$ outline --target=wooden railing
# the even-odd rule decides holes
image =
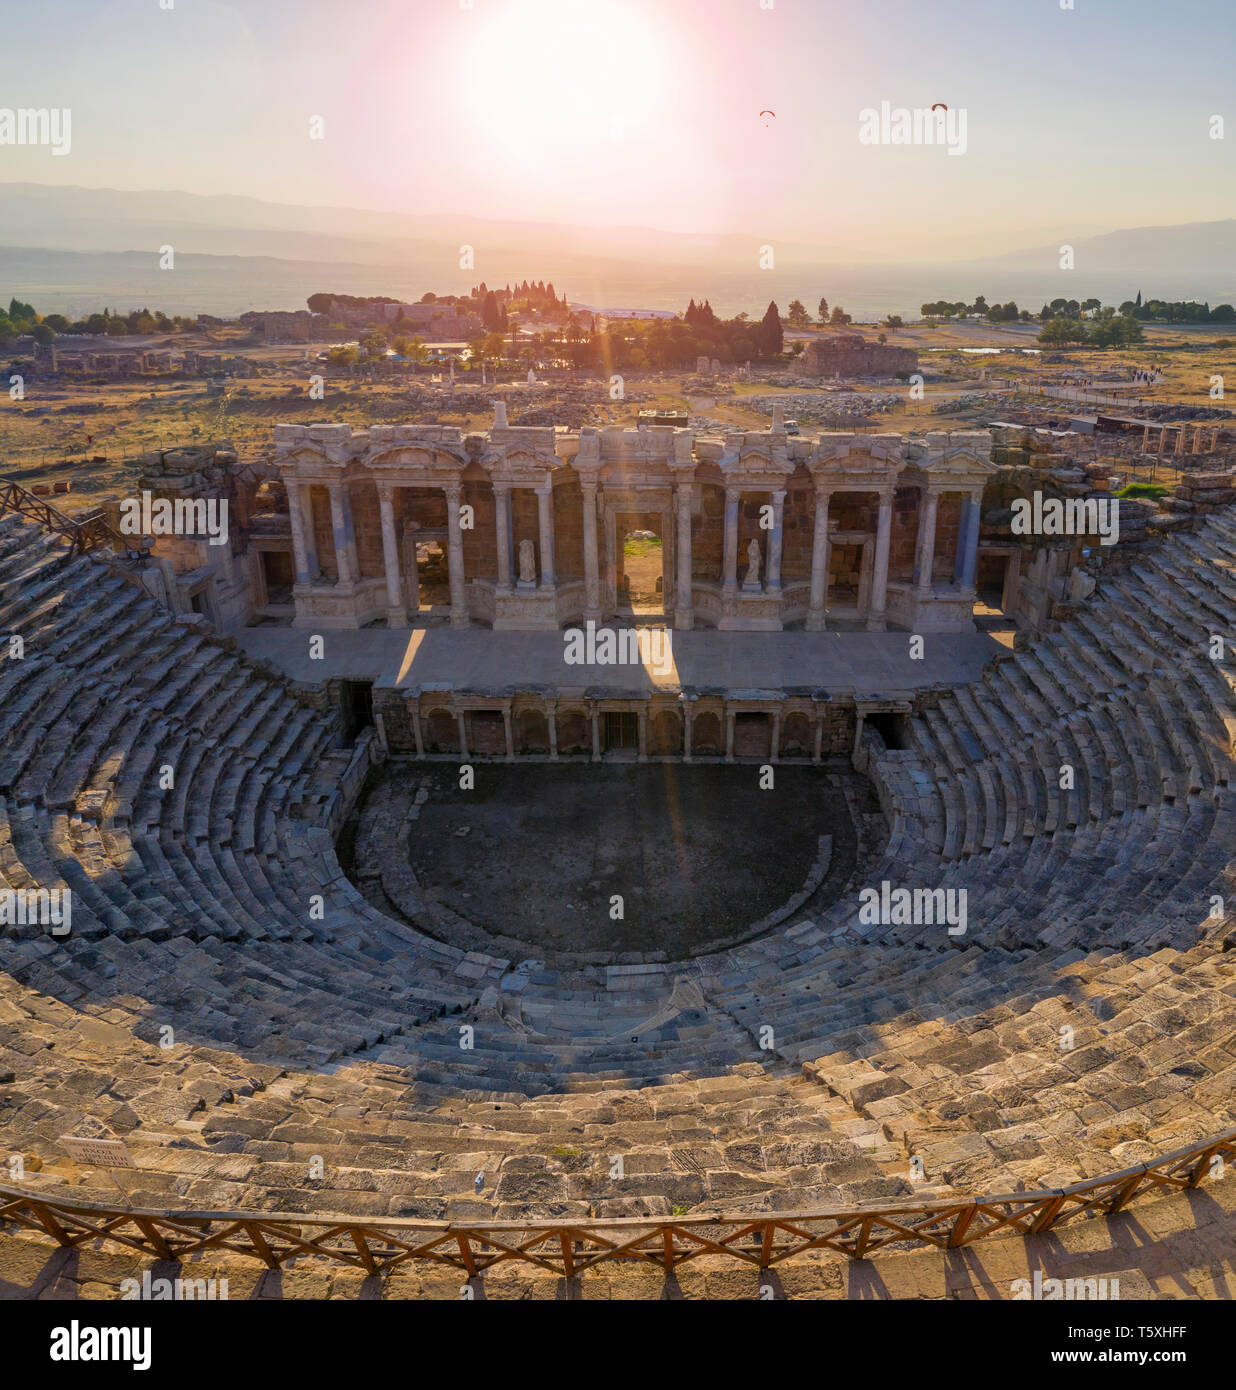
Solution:
[[[1196,1187],[1210,1172],[1213,1159],[1236,1160],[1236,1128],[1148,1163],[1058,1190],[785,1213],[727,1215],[723,1212],[688,1216],[541,1222],[438,1222],[404,1218],[365,1220],[344,1216],[266,1214],[259,1212],[129,1210],[0,1185],[0,1223],[29,1228],[74,1248],[98,1239],[169,1261],[201,1252],[220,1251],[256,1258],[273,1269],[301,1256],[317,1256],[379,1276],[411,1260],[451,1267],[469,1279],[508,1262],[530,1265],[562,1277],[574,1277],[611,1260],[645,1262],[667,1273],[700,1256],[722,1256],[764,1269],[812,1250],[827,1250],[860,1260],[890,1248],[955,1249],[1001,1233],[1040,1234],[1086,1216],[1117,1213],[1142,1196]]]
[[[133,544],[133,538],[124,537],[109,524],[102,511],[94,511],[77,518],[68,515],[13,480],[0,478],[0,515],[15,512],[27,517],[68,540],[72,554],[84,554],[105,545],[118,545],[132,554],[139,554],[141,549]]]

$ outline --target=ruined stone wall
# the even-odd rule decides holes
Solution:
[[[785,501],[783,517],[782,572],[783,584],[796,580],[810,580],[814,534],[814,520],[815,502],[813,485],[789,488]]]
[[[583,513],[583,494],[577,478],[571,477],[567,482],[556,485],[553,490],[554,522],[555,571],[560,580],[582,579],[584,574]]]
[[[845,377],[893,375],[900,372],[918,371],[918,355],[914,349],[880,344],[854,334],[830,340],[817,340],[809,343],[799,360],[798,368],[802,373]]]
[[[909,582],[912,578],[915,561],[918,524],[918,494],[916,489],[900,488],[895,491],[894,497],[890,543],[889,580]]]
[[[938,508],[933,569],[933,578],[938,582],[951,580],[954,574],[957,554],[961,539],[961,527],[963,511],[962,498],[954,496],[941,497]]]
[[[376,483],[357,480],[350,485],[350,492],[358,567],[361,578],[381,578],[384,574],[384,564],[380,512]]]
[[[724,546],[724,520],[725,502],[724,489],[714,484],[704,483],[701,487],[701,510],[698,516],[693,517],[692,534],[692,578],[702,580],[718,580],[722,574]]]
[[[469,480],[462,485],[461,504],[473,507],[474,523],[472,529],[461,529],[465,574],[469,579],[482,576],[496,577],[498,572],[496,524],[496,493],[487,481]],[[448,527],[448,519],[445,495],[439,490],[440,507],[422,507],[416,518],[422,526]],[[397,497],[404,489],[396,489]]]
[[[313,524],[313,531],[319,567],[324,578],[334,582],[338,576],[328,488],[315,484],[309,490]]]

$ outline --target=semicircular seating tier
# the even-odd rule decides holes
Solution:
[[[907,748],[889,751],[872,730],[861,752],[890,818],[888,846],[865,882],[967,890],[967,932],[860,921],[857,883],[829,908],[739,947],[615,982],[604,968],[558,969],[455,949],[375,909],[344,876],[323,819],[347,761],[333,716],[308,707],[194,622],[170,616],[120,576],[14,516],[0,518],[0,631],[24,638],[25,656],[0,663],[0,887],[72,889],[72,933],[8,929],[0,974],[0,1124],[8,1151],[24,1154],[30,1182],[110,1194],[104,1178],[67,1160],[58,1136],[93,1123],[125,1138],[139,1166],[129,1185],[137,1203],[439,1217],[655,1214],[720,1204],[766,1210],[891,1197],[1050,1187],[1130,1165],[1230,1126],[1236,1078],[1236,951],[1219,902],[1232,893],[1234,688],[1233,663],[1210,658],[1210,635],[1234,630],[1236,522],[1219,513],[1112,577],[1077,617],[911,717]]]

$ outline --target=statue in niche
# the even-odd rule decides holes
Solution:
[[[535,585],[536,581],[535,554],[534,543],[529,539],[525,539],[520,542],[519,549],[519,584],[524,585]]]
[[[748,569],[744,582],[744,588],[758,588],[760,584],[761,553],[758,539],[752,538],[748,547],[748,556],[749,560]]]

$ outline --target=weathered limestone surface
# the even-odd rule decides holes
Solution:
[[[377,910],[341,872],[331,834],[351,753],[336,749],[336,722],[101,567],[13,516],[0,518],[0,624],[25,640],[25,656],[0,663],[0,875],[6,893],[37,886],[73,891],[72,934],[8,928],[0,973],[0,1141],[23,1160],[28,1184],[112,1200],[110,1183],[65,1158],[59,1136],[89,1125],[123,1136],[137,1159],[133,1198],[150,1205],[514,1217],[727,1207],[769,1210],[891,1197],[1053,1186],[1132,1165],[1231,1125],[1236,1070],[1236,955],[1227,915],[1236,814],[1231,785],[1236,676],[1208,640],[1236,615],[1236,521],[1221,510],[1105,580],[1065,623],[986,670],[981,680],[925,699],[858,702],[855,760],[874,779],[890,835],[868,882],[967,890],[968,928],[956,937],[932,921],[865,921],[854,896],[730,950],[675,964],[564,969],[447,945]],[[1210,1245],[1221,1218],[1187,1230],[1177,1205],[1152,1229],[1170,1255],[1132,1254],[1117,1223],[1069,1229],[1058,1238],[1088,1273],[1100,1244],[1115,1268],[1135,1263],[1153,1293],[1164,1268],[1194,1252],[1184,1276],[1200,1294],[1219,1288],[1224,1270]],[[942,1288],[982,1296],[986,1283],[949,1267]],[[11,1257],[29,1282],[40,1277],[25,1247]]]

